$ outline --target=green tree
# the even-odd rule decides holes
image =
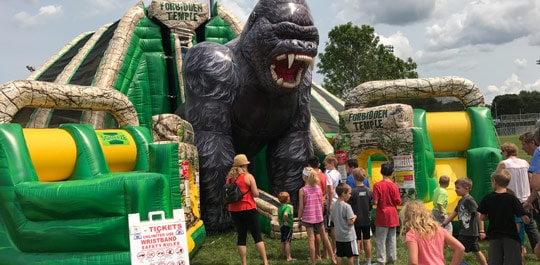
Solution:
[[[408,78],[417,78],[419,74],[415,71],[417,64],[409,57],[406,62],[395,56],[390,48],[379,43],[379,37],[375,35],[375,29],[368,25],[356,26],[349,23],[337,26],[329,32],[329,40],[326,44],[325,51],[318,55],[319,59],[318,68],[317,72],[324,75],[323,83],[323,87],[335,95],[341,98],[346,98],[350,90],[365,82],[377,80],[388,80]]]
[[[524,109],[521,113],[540,113],[540,92],[536,91],[526,91],[522,90],[519,94],[524,104]]]
[[[495,97],[492,102],[491,107],[492,116],[496,118],[498,116],[511,114],[515,114],[524,113],[523,111],[525,107],[525,105],[522,99],[519,95],[513,94],[506,94],[504,95],[500,95]]]

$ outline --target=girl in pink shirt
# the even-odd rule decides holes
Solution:
[[[445,265],[444,254],[444,244],[446,243],[453,251],[453,256],[450,265],[459,265],[464,254],[464,246],[438,223],[432,216],[431,210],[426,209],[423,202],[417,200],[413,200],[406,203],[399,214],[402,222],[401,235],[405,235],[405,241],[407,246],[408,256],[408,264],[423,265]]]
[[[314,228],[316,227],[327,250],[330,250],[333,265],[338,263],[333,253],[332,248],[323,225],[323,216],[322,191],[318,185],[319,181],[317,172],[312,167],[306,167],[301,174],[306,185],[299,190],[299,201],[298,216],[300,220],[298,225],[301,231],[301,226],[305,226],[308,237],[309,249],[311,265],[315,265],[316,263],[315,241]]]

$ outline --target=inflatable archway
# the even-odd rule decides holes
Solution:
[[[438,185],[438,178],[443,175],[449,176],[451,180],[449,191],[449,211],[453,210],[458,200],[454,190],[455,179],[467,177],[473,180],[471,195],[479,201],[486,194],[491,191],[490,176],[502,159],[489,108],[484,107],[483,97],[478,88],[471,81],[457,77],[442,77],[437,78],[394,80],[367,82],[352,90],[346,102],[344,111],[340,113],[340,132],[334,140],[335,150],[343,150],[351,157],[357,157],[361,165],[367,165],[368,172],[371,172],[371,181],[377,181],[380,176],[378,170],[372,170],[381,162],[367,163],[367,157],[380,151],[394,163],[397,183],[400,188],[403,201],[413,198],[422,199],[430,208],[434,188]],[[392,104],[373,107],[366,107],[370,102],[383,99],[390,100],[417,98],[447,97],[452,96],[461,100],[465,107],[464,111],[448,112],[428,112],[402,104]]]

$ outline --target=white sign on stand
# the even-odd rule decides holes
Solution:
[[[148,213],[148,221],[140,221],[140,217],[138,213],[134,214],[129,214],[129,233],[130,241],[131,265],[189,265],[189,254],[187,240],[185,221],[185,217],[183,209],[174,209],[172,219],[165,219],[164,212],[160,211],[152,212]],[[161,218],[153,220],[157,216]]]

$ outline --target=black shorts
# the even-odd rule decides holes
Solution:
[[[349,257],[358,256],[358,250],[356,241],[343,242],[337,241],[336,242],[336,256],[339,257]]]
[[[291,242],[292,240],[292,228],[288,226],[281,226],[280,230],[281,234],[281,242]]]
[[[474,252],[472,253],[480,252],[480,248],[478,242],[478,237],[474,236],[472,236],[458,235],[458,240],[462,243],[465,248],[465,252]]]
[[[357,238],[357,240],[370,240],[371,234],[371,228],[368,224],[368,226],[365,226],[357,225],[356,224],[354,225]]]

